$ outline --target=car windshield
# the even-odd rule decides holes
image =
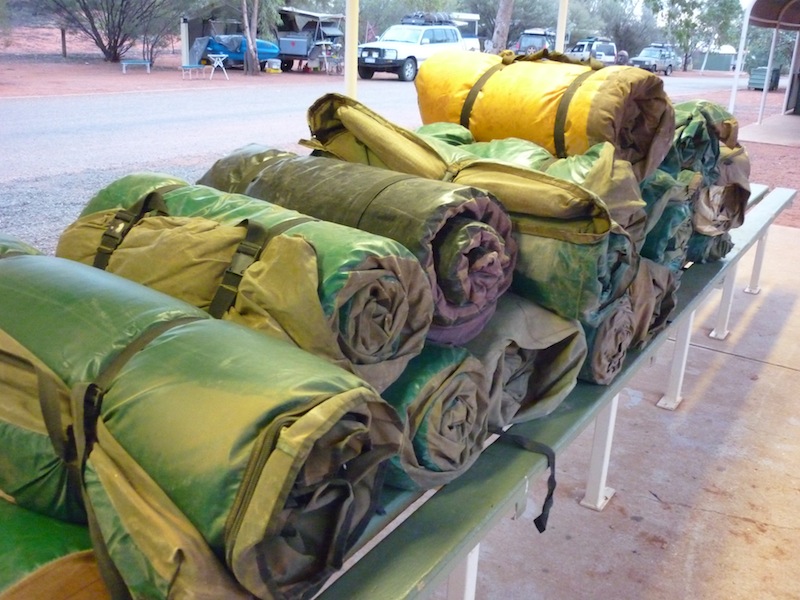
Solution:
[[[403,26],[391,26],[384,32],[380,38],[380,41],[395,42],[419,43],[422,30]]]
[[[640,56],[647,58],[658,58],[661,53],[661,49],[653,48],[644,48],[641,53]]]
[[[540,35],[532,34],[527,35],[523,34],[520,39],[520,43],[519,44],[520,50],[531,49],[535,49],[537,50],[543,48],[547,45],[547,41],[545,37]]]

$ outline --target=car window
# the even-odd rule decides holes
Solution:
[[[426,43],[432,43],[433,39],[433,34],[432,30],[426,30],[422,36],[422,38],[421,43],[425,44]]]
[[[379,39],[382,41],[415,43],[419,43],[420,35],[420,30],[408,27],[400,26],[390,26]]]
[[[458,39],[454,30],[450,29],[446,29],[445,31],[447,40],[447,42],[452,43],[457,43]]]
[[[444,29],[434,29],[433,32],[433,40],[432,38],[433,43],[446,43],[446,33]]]
[[[605,55],[615,55],[615,47],[611,44],[597,44],[596,49],[597,52],[601,52]]]

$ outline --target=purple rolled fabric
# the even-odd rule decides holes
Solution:
[[[517,255],[517,244],[512,234],[512,223],[503,205],[491,194],[473,187],[398,173],[390,170],[318,156],[303,156],[251,144],[219,160],[198,182],[230,192],[238,192],[321,219],[353,227],[401,242],[416,256],[429,278],[434,298],[434,319],[427,339],[444,344],[463,344],[479,333],[493,315],[499,298],[510,286]]]

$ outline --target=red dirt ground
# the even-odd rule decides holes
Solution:
[[[177,42],[174,48],[158,57],[152,73],[147,77],[138,76],[142,66],[129,67],[129,76],[122,76],[120,65],[104,62],[102,55],[92,42],[73,34],[66,34],[67,57],[62,56],[61,34],[57,28],[15,27],[10,32],[10,36],[0,41],[0,98],[9,97],[182,89],[187,85],[205,88],[223,85],[224,78],[184,81],[179,77],[180,51]],[[748,142],[744,144],[752,162],[751,180],[768,184],[773,187],[800,188],[800,148]],[[761,95],[761,91],[740,90],[737,94],[735,115],[741,126],[756,122]],[[800,200],[780,216],[776,223],[800,228]],[[779,114],[785,90],[781,88],[768,94],[765,117]],[[272,75],[264,74],[258,77],[247,77],[235,72],[238,85],[267,85]],[[726,90],[707,94],[703,98],[727,107],[730,93]],[[299,86],[309,75],[284,73],[280,75],[282,85],[295,81]],[[679,73],[675,77],[700,77],[697,72]],[[707,73],[706,76],[730,77],[730,75]],[[128,55],[139,57],[135,47]],[[691,98],[673,98],[681,102]]]

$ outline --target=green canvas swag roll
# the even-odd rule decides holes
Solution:
[[[462,474],[475,462],[482,451],[488,434],[489,387],[485,372],[480,362],[463,347],[447,346],[428,343],[418,357],[412,360],[400,378],[382,394],[385,400],[395,408],[406,425],[405,432],[406,439],[400,454],[389,461],[386,478],[387,484],[404,489],[427,490],[449,483]]]
[[[590,323],[582,322],[585,331],[588,349],[588,356],[581,368],[578,378],[584,381],[601,385],[607,385],[612,382],[623,366],[627,353],[633,342],[635,324],[633,311],[629,295],[627,293],[597,313],[594,321]]]
[[[465,346],[482,363],[490,385],[488,426],[491,432],[510,425],[544,417],[556,409],[577,383],[577,376],[586,357],[587,349],[584,331],[578,321],[565,319],[513,293],[506,293],[499,302],[496,313],[483,331]]]
[[[92,265],[102,258],[107,270],[179,298],[219,316],[286,340],[357,374],[380,390],[389,385],[421,350],[433,317],[433,302],[426,275],[415,257],[402,245],[387,238],[313,218],[265,202],[199,185],[193,186],[159,173],[141,173],[123,177],[97,193],[77,220],[62,233],[55,254]],[[116,240],[114,229],[125,222],[128,231]],[[156,208],[144,205],[151,200]]]
[[[72,417],[69,407],[70,391],[77,384],[93,377],[141,332],[179,319],[207,317],[205,313],[176,300],[159,294],[162,303],[136,303],[137,285],[121,280],[120,286],[107,295],[109,302],[121,302],[131,296],[135,299],[127,302],[128,310],[110,317],[101,312],[88,317],[82,328],[89,334],[85,339],[65,339],[59,344],[52,343],[51,338],[64,327],[59,318],[64,308],[104,290],[103,285],[89,276],[82,281],[83,290],[72,290],[71,262],[36,254],[12,256],[0,259],[0,397],[4,398],[0,406],[0,490],[19,504],[40,513],[75,522],[86,522],[79,486]],[[59,295],[39,296],[27,286],[16,283],[17,279],[29,280],[32,286],[48,283],[51,289],[60,289]],[[26,310],[31,305],[38,306],[41,312],[32,317]]]
[[[381,168],[347,163],[325,157],[295,155],[252,144],[217,161],[199,181],[220,185],[227,191],[237,191],[308,215],[360,229],[396,240],[411,250],[427,273],[433,295],[434,315],[428,338],[435,342],[461,344],[478,333],[492,315],[498,298],[510,286],[517,250],[509,216],[497,200],[482,190],[454,183],[433,181],[417,176],[394,173]],[[250,167],[248,178],[238,176],[243,164]],[[224,173],[233,173],[226,183]]]
[[[567,318],[586,316],[622,293],[636,271],[623,262],[617,271],[609,271],[609,235],[614,226],[607,206],[599,196],[581,185],[505,161],[480,158],[442,141],[420,135],[391,123],[355,100],[338,94],[326,94],[309,107],[308,118],[312,139],[300,142],[314,150],[346,161],[379,166],[399,172],[455,182],[487,190],[500,200],[509,212],[519,244],[519,255],[514,274],[513,287],[515,292]],[[624,281],[614,278],[615,273],[625,274]]]
[[[94,532],[131,596],[153,598],[310,598],[338,566],[374,511],[386,460],[400,450],[402,426],[395,411],[362,379],[292,345],[229,322],[210,318],[202,311],[153,290],[85,265],[53,257],[17,256],[0,261],[1,296],[11,298],[1,314],[31,351],[49,362],[66,358],[83,383],[73,389],[71,405],[77,452],[82,464],[86,504],[92,508]],[[193,315],[147,335],[148,316],[161,313]]]

